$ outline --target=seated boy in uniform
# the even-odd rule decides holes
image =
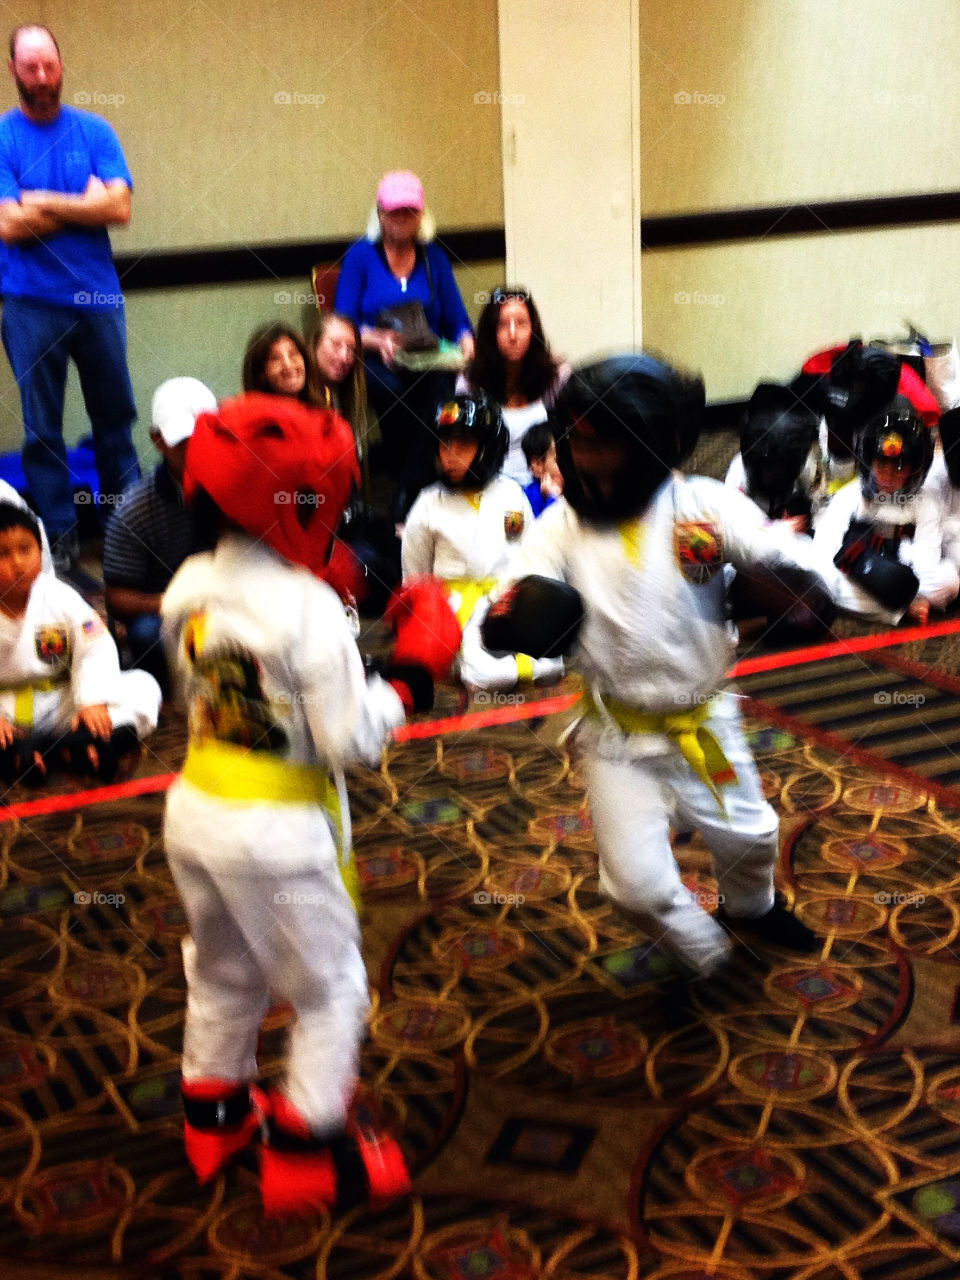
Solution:
[[[108,780],[115,776],[121,758],[137,751],[138,741],[155,727],[160,705],[160,691],[155,679],[143,672],[121,673],[115,644],[97,614],[74,589],[43,569],[40,531],[32,515],[22,507],[0,501],[0,777],[42,784],[52,766],[61,765]]]

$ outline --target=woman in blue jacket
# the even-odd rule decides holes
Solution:
[[[472,328],[445,252],[431,241],[432,229],[425,228],[423,188],[415,174],[400,170],[386,174],[377,188],[377,204],[365,237],[353,245],[344,257],[335,295],[335,309],[353,318],[359,326],[365,361],[369,401],[378,415],[386,470],[398,483],[393,515],[401,521],[421,488],[434,478],[431,430],[437,404],[453,395],[453,375],[447,372],[413,373],[398,367],[394,357],[404,346],[404,337],[388,322],[391,309],[418,302],[435,337],[458,343],[465,361],[474,355]]]

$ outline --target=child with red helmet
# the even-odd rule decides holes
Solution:
[[[433,677],[444,674],[457,644],[432,630],[434,650],[368,680],[341,602],[322,578],[330,572],[337,525],[359,477],[351,428],[337,414],[283,398],[250,393],[199,417],[186,454],[186,497],[218,516],[220,531],[215,551],[187,559],[165,593],[162,612],[174,670],[186,701],[190,741],[181,777],[168,793],[165,823],[166,853],[191,926],[183,953],[188,990],[182,1067],[186,1152],[201,1182],[211,1178],[249,1141],[261,1120],[265,1133],[260,1155],[263,1208],[273,1216],[389,1199],[409,1185],[397,1143],[359,1127],[349,1113],[368,998],[357,919],[348,887],[349,819],[341,767],[350,760],[377,761],[385,736],[402,721],[405,709],[430,705]],[[283,1081],[265,1096],[252,1089],[261,1019],[275,997],[289,1000],[296,1014]]]

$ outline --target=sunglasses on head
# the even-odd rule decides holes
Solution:
[[[530,295],[528,290],[522,287],[507,288],[505,287],[496,287],[491,296],[491,300],[496,304],[500,305],[511,300],[518,300],[525,303],[529,301]]]

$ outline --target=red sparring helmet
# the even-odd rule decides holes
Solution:
[[[199,414],[186,451],[184,491],[188,501],[202,488],[230,521],[292,563],[303,566],[344,594],[355,591],[359,582],[351,581],[350,566],[343,562],[342,545],[334,541],[341,516],[361,478],[350,424],[332,410],[310,407],[291,397],[249,393],[222,402],[216,411]]]

